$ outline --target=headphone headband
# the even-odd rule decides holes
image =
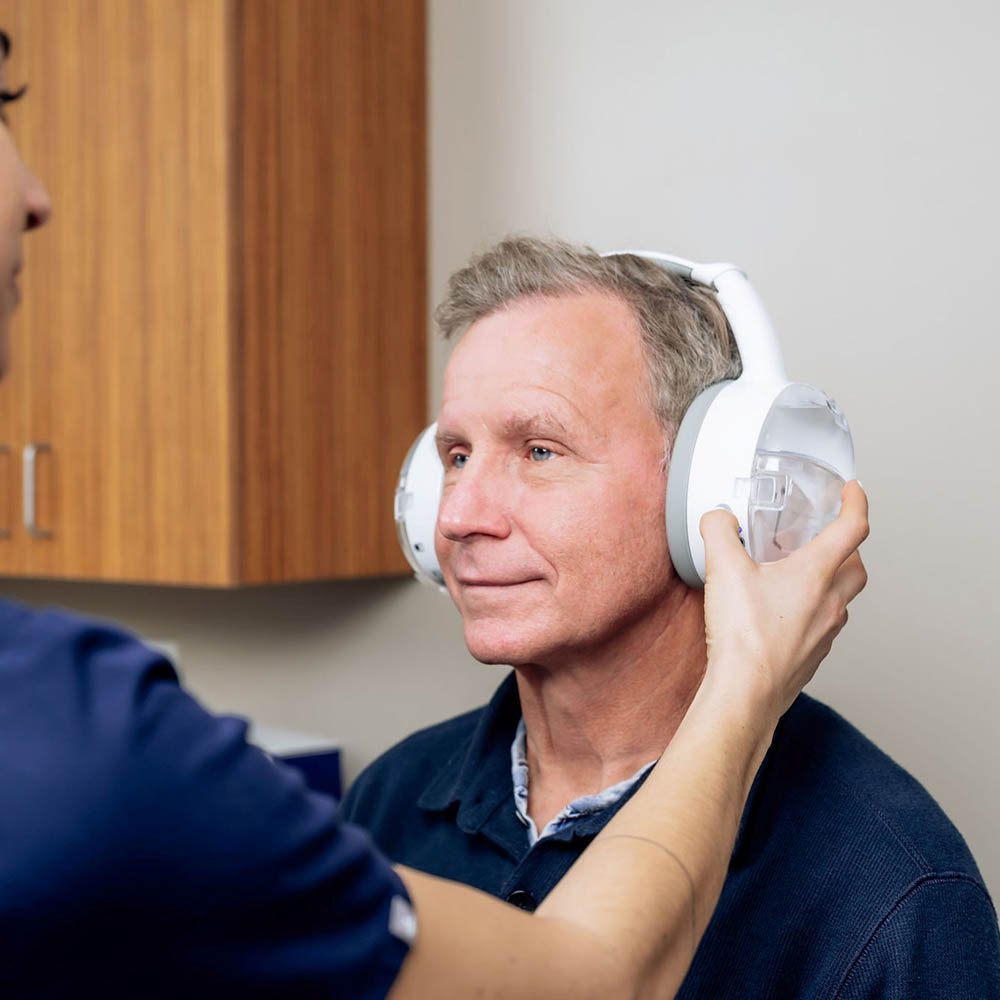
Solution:
[[[779,386],[788,382],[777,334],[760,298],[750,283],[745,272],[735,264],[726,262],[702,263],[656,251],[634,250],[615,250],[602,253],[602,257],[632,255],[654,262],[668,271],[714,291],[734,335],[743,365],[743,377],[749,381]]]
[[[668,270],[697,284],[703,285],[718,291],[717,278],[729,272],[736,272],[745,279],[746,275],[737,265],[730,263],[703,263],[691,261],[677,256],[656,251],[635,250],[627,249],[602,252],[601,257],[626,256],[636,256],[656,263]]]

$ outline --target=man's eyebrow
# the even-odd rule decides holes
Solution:
[[[568,436],[570,432],[563,421],[553,410],[543,410],[530,414],[514,414],[504,419],[501,424],[501,431],[505,437],[512,438],[543,436]]]
[[[435,441],[439,449],[446,448],[465,443],[465,436],[453,432],[437,430],[435,437]]]
[[[501,420],[498,426],[499,431],[502,436],[510,439],[553,436],[568,437],[570,432],[563,420],[552,410],[541,410],[533,413],[510,414]],[[447,429],[439,429],[435,438],[438,449],[446,448],[467,443],[467,436]]]

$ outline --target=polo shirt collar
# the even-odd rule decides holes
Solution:
[[[504,680],[480,715],[471,736],[456,750],[431,779],[418,800],[418,807],[439,813],[458,803],[456,823],[468,835],[483,832],[517,856],[525,854],[528,845],[524,828],[514,815],[510,763],[510,747],[522,716],[515,674],[513,670]],[[645,781],[648,771],[615,805],[605,812],[584,816],[567,829],[551,834],[549,839],[562,840],[595,836]],[[733,854],[735,860],[740,854],[772,754],[770,749],[754,781],[740,822]],[[501,806],[509,808],[512,823],[486,825]],[[780,722],[774,743],[778,742],[782,726]]]
[[[444,811],[458,802],[457,824],[465,833],[478,833],[502,802],[512,807],[512,794],[509,751],[521,713],[515,675],[513,670],[501,684],[479,716],[472,734],[443,765],[432,778],[418,800],[418,807],[431,811]]]

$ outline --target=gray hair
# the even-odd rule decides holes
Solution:
[[[739,376],[742,366],[735,340],[715,294],[705,287],[693,285],[657,264],[634,255],[603,257],[591,248],[559,240],[520,236],[509,236],[472,260],[450,277],[446,296],[435,312],[436,323],[445,340],[459,337],[475,322],[526,298],[563,296],[601,290],[618,297],[631,307],[637,319],[647,364],[649,401],[671,442],[685,410],[699,393],[714,383]]]

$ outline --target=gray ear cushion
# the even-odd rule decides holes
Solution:
[[[677,432],[668,471],[666,510],[666,522],[669,551],[676,571],[685,583],[694,588],[700,588],[705,585],[693,561],[688,530],[688,490],[693,456],[696,443],[706,415],[712,403],[721,390],[733,380],[727,380],[712,385],[697,396],[685,413]]]

